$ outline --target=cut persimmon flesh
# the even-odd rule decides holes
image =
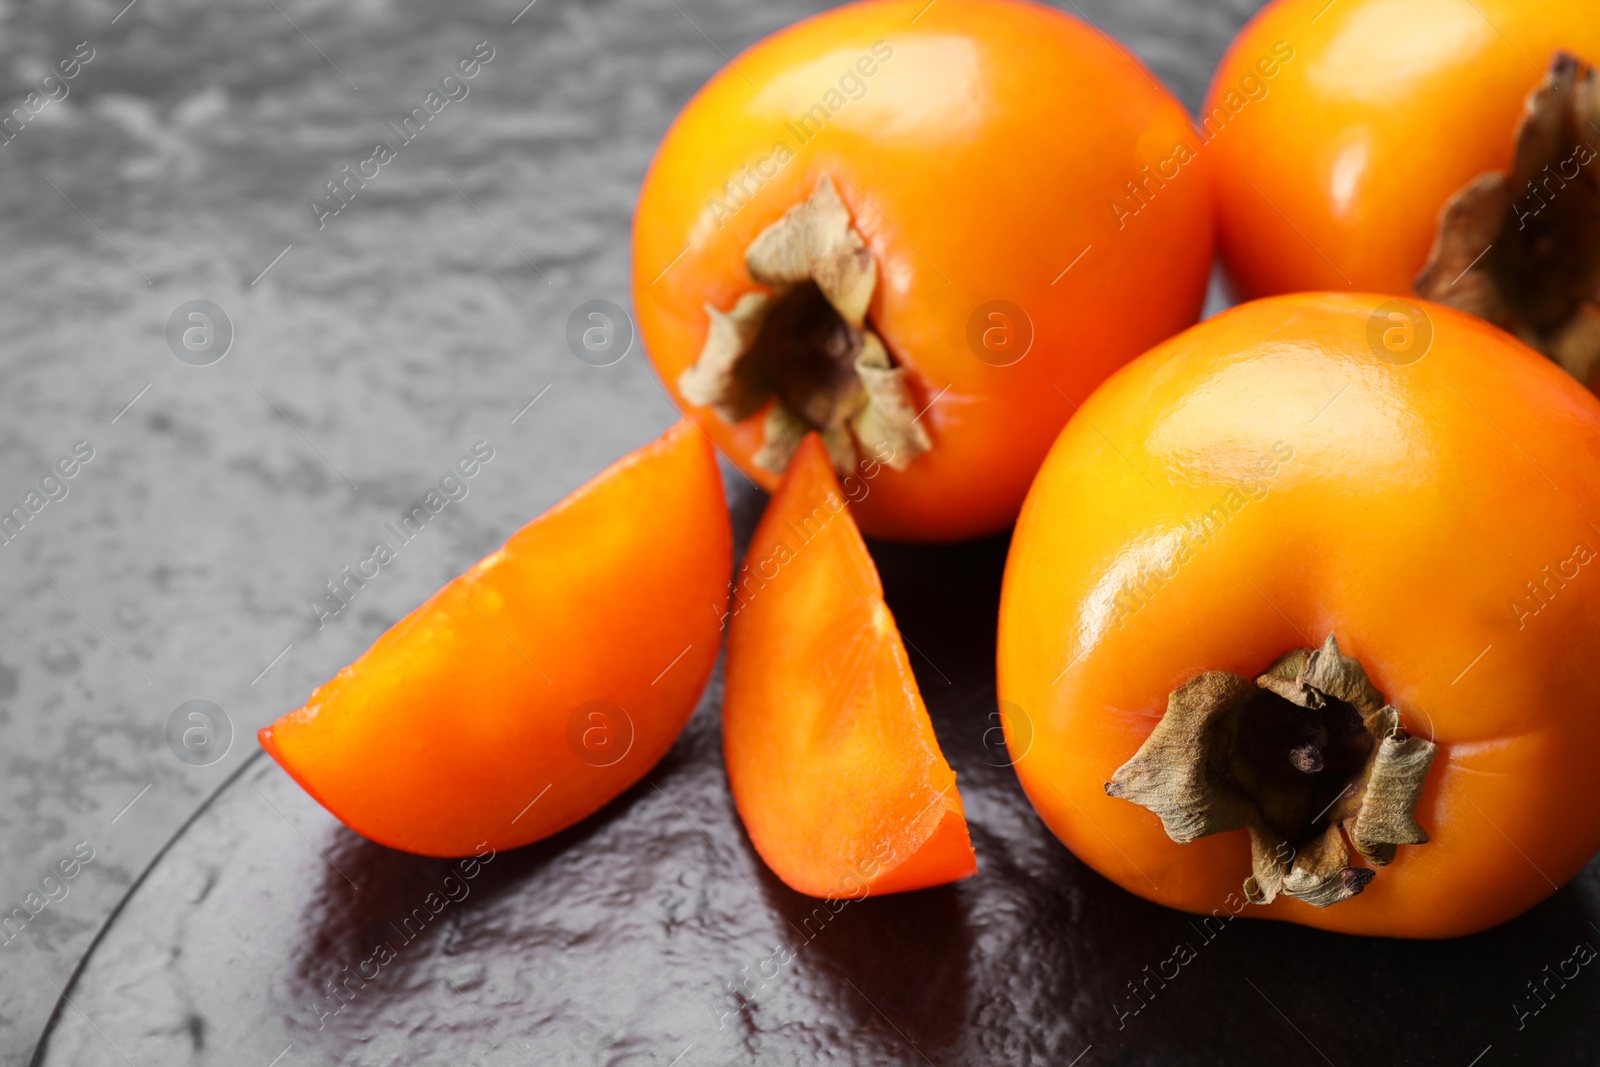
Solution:
[[[694,425],[682,421],[656,440],[619,461],[534,521],[383,634],[369,650],[312,694],[308,703],[260,732],[260,743],[306,791],[351,829],[381,844],[426,855],[458,856],[519,846],[548,836],[585,818],[643,777],[665,754],[690,717],[715,664],[731,569],[731,529],[714,450]]]
[[[802,444],[755,532],[736,586],[728,642],[723,716],[724,750],[731,791],[749,837],[765,862],[791,888],[814,897],[851,898],[917,889],[965,878],[977,870],[954,773],[940,751],[901,638],[883,598],[881,581],[849,511],[822,440],[813,432]]]

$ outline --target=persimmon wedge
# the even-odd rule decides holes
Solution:
[[[919,889],[968,877],[977,870],[954,773],[940,751],[899,633],[883,598],[881,582],[849,510],[822,439],[813,432],[805,438],[755,532],[734,593],[728,639],[723,720],[725,757],[732,793],[749,836],[765,862],[791,888],[814,897],[849,898]],[[865,489],[866,483],[852,476],[846,484]]]
[[[661,437],[620,460],[534,521],[383,634],[368,651],[313,693],[307,704],[259,732],[261,744],[312,796],[351,829],[381,844],[425,855],[456,856],[521,846],[559,831],[588,816],[643,777],[667,751],[691,715],[715,664],[731,572],[731,528],[714,451],[700,431],[682,421]]]

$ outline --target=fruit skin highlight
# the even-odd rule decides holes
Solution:
[[[1554,53],[1563,50],[1600,64],[1600,23],[1589,0],[1341,0],[1277,0],[1258,13],[1233,42],[1217,71],[1199,119],[1214,166],[1220,252],[1240,300],[1295,291],[1348,290],[1408,295],[1430,254],[1442,208],[1452,196],[1485,173],[1510,169],[1514,135],[1528,93],[1543,80]],[[1280,40],[1291,41],[1295,58],[1264,83],[1255,64]],[[1267,95],[1251,99],[1248,87],[1265,84]]]
[[[703,352],[715,311],[726,314],[759,286],[746,267],[746,251],[764,231],[830,181],[877,272],[864,320],[908,379],[908,407],[929,448],[902,445],[855,514],[867,535],[901,540],[952,541],[993,533],[1009,525],[1048,446],[1077,405],[1117,366],[1196,320],[1209,276],[1213,241],[1208,166],[1185,110],[1128,51],[1068,14],[1014,0],[897,0],[846,5],[782,30],[737,57],[691,100],[666,135],[641,189],[634,226],[634,301],[642,340],[673,398],[746,473],[770,491],[780,474],[754,462],[766,438],[762,411],[732,423],[710,408],[686,402],[679,380]],[[857,463],[884,456],[862,441]]]
[[[642,778],[666,753],[692,714],[717,658],[731,572],[731,529],[714,450],[693,425],[682,420],[661,437],[623,458],[538,518],[383,634],[367,652],[314,692],[307,704],[259,732],[261,744],[314,798],[355,832],[395,849],[435,856],[463,856],[526,845],[579,822]]]
[[[755,532],[736,589],[728,640],[723,715],[724,751],[730,787],[751,842],[774,873],[798,893],[840,899],[912,890],[965,878],[977,870],[954,773],[942,755],[878,577],[818,436],[806,437]]]
[[[1061,434],[1029,495],[1011,544],[999,618],[998,687],[1019,778],[1044,821],[1080,858],[1131,892],[1184,911],[1250,914],[1355,934],[1444,938],[1492,927],[1530,908],[1579,871],[1600,845],[1600,784],[1591,765],[1600,744],[1600,678],[1593,669],[1600,620],[1600,402],[1551,362],[1476,318],[1426,304],[1432,338],[1424,354],[1377,356],[1368,331],[1382,295],[1302,294],[1249,303],[1211,319],[1144,355],[1109,381]],[[1151,734],[1175,689],[1208,670],[1254,677],[1289,649],[1320,646],[1329,634],[1362,665],[1409,732],[1439,745],[1415,814],[1429,843],[1403,846],[1360,895],[1323,909],[1284,896],[1261,908],[1244,903],[1240,882],[1252,868],[1246,833],[1220,833],[1177,845],[1150,810],[1106,794],[1105,786]]]

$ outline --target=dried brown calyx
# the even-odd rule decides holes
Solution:
[[[750,278],[767,290],[747,292],[728,312],[706,305],[711,327],[698,360],[678,378],[679,393],[691,404],[711,407],[731,423],[749,418],[773,401],[765,420],[765,439],[753,462],[768,470],[782,472],[808,430],[820,432],[837,470],[847,474],[864,455],[900,471],[932,445],[921,423],[909,380],[871,328],[867,313],[878,279],[877,267],[830,178],[823,176],[811,196],[761,232],[745,253]]]
[[[1477,315],[1513,333],[1560,364],[1583,383],[1591,384],[1600,365],[1600,157],[1600,83],[1593,67],[1565,53],[1556,54],[1546,78],[1529,97],[1515,136],[1515,157],[1512,172],[1484,174],[1457,193],[1443,207],[1433,251],[1415,286],[1418,295]]]
[[[1252,845],[1252,874],[1243,881],[1245,894],[1254,904],[1268,903],[1281,893],[1324,908],[1359,894],[1402,845],[1429,841],[1413,814],[1437,748],[1431,741],[1408,735],[1355,658],[1343,656],[1331,633],[1321,648],[1291,650],[1253,682],[1220,670],[1199,675],[1170,694],[1167,712],[1133,758],[1115,772],[1105,791],[1156,813],[1170,838],[1182,844],[1213,833],[1248,829]],[[1351,846],[1368,867],[1351,865]]]

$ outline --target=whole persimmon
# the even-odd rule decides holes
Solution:
[[[1160,345],[1111,378],[1061,433],[1023,507],[1007,561],[999,623],[998,688],[1010,751],[1027,794],[1052,831],[1095,870],[1149,900],[1222,919],[1245,913],[1350,933],[1411,937],[1463,935],[1513,918],[1575,875],[1600,846],[1600,715],[1600,526],[1600,402],[1547,359],[1479,319],[1443,306],[1348,294],[1298,294],[1241,305]]]
[[[1217,72],[1200,119],[1215,168],[1220,248],[1231,280],[1242,298],[1305,290],[1366,290],[1423,297],[1472,312],[1521,337],[1590,384],[1600,357],[1600,91],[1590,64],[1600,63],[1600,21],[1592,0],[1277,0],[1258,14],[1233,43]]]
[[[856,516],[868,535],[910,540],[956,540],[990,533],[1009,525],[1049,444],[1074,409],[1105,376],[1150,345],[1193,323],[1203,302],[1213,248],[1208,176],[1186,112],[1130,53],[1081,21],[1038,4],[1001,0],[872,0],[828,11],[773,35],[737,57],[690,101],[664,138],[640,192],[634,227],[633,287],[641,337],[674,400],[762,487],[772,490],[806,432],[819,431],[840,477],[880,471]]]

